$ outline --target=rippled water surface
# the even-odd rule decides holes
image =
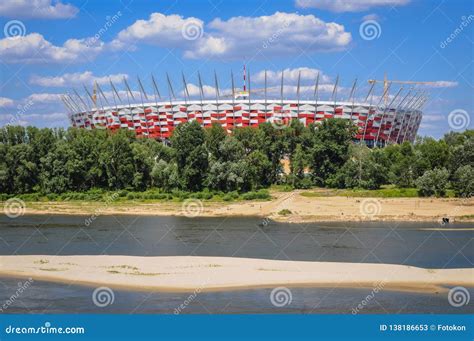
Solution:
[[[402,223],[388,222],[366,223],[322,223],[300,224],[266,223],[259,217],[234,218],[198,218],[131,216],[100,216],[89,226],[85,226],[85,216],[25,216],[12,219],[2,216],[0,220],[0,254],[97,255],[171,256],[176,255],[223,256],[294,260],[384,263],[403,264],[431,268],[461,268],[474,267],[473,224],[454,224],[444,226],[434,223]],[[92,303],[92,288],[36,281],[20,296],[4,312],[36,312],[57,313],[66,312],[173,313],[184,301],[188,302],[182,313],[263,313],[268,312],[313,313],[349,313],[371,293],[370,289],[291,288],[291,303],[281,307],[274,306],[270,299],[271,289],[244,290],[240,291],[178,294],[130,292],[115,290],[114,303],[101,309]],[[448,302],[446,292],[435,295],[393,292],[383,290],[370,299],[360,313],[460,313],[473,312],[472,303],[455,309]],[[19,279],[0,279],[0,302],[5,302],[17,291]]]

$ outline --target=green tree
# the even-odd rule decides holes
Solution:
[[[157,161],[153,167],[151,175],[152,179],[152,184],[157,187],[169,192],[179,187],[180,184],[177,166],[175,162],[171,162],[169,163],[162,159]]]
[[[341,168],[347,160],[349,156],[349,147],[354,133],[354,129],[351,122],[339,119],[329,119],[324,121],[318,126],[314,127],[313,146],[309,153],[309,164],[311,169],[314,182],[318,185],[325,185],[327,179]]]
[[[271,174],[272,170],[272,165],[265,154],[257,150],[252,152],[245,158],[247,166],[247,179],[249,182],[249,189],[256,189],[269,186],[272,182]]]
[[[62,193],[73,189],[73,179],[77,177],[76,161],[78,158],[75,151],[71,149],[68,143],[65,140],[57,142],[54,149],[49,152],[46,156],[41,159],[42,168],[42,172],[40,177],[42,192],[47,193]]]
[[[415,186],[415,181],[417,177],[416,166],[416,157],[414,152],[413,147],[409,142],[405,142],[398,147],[398,153],[394,154],[394,159],[391,168],[392,183],[402,188],[407,188]]]
[[[300,143],[295,148],[295,150],[290,160],[290,166],[291,170],[290,183],[294,188],[306,188],[310,186],[310,183],[307,181],[305,181],[305,168],[307,165],[306,153],[305,153]]]
[[[330,187],[343,188],[354,188],[377,189],[388,181],[387,169],[384,163],[383,153],[378,149],[370,149],[362,145],[354,145],[351,149],[351,158],[340,168],[336,174],[328,179],[328,184]]]
[[[109,135],[102,145],[100,146],[101,150],[99,158],[99,164],[104,170],[107,180],[107,187],[111,189],[120,189],[133,187],[134,174],[135,172],[134,157],[130,142],[134,139],[128,131],[122,130]]]
[[[461,197],[470,197],[474,196],[474,168],[470,165],[466,165],[457,169],[454,175],[454,181],[452,182],[452,186],[455,191],[456,196]]]
[[[423,175],[416,180],[416,185],[420,196],[430,196],[434,195],[439,196],[444,196],[449,183],[449,172],[444,168],[438,169],[430,170],[426,171]]]
[[[455,146],[451,150],[449,161],[449,167],[452,172],[455,172],[459,168],[466,165],[470,165],[474,167],[474,137],[465,139],[463,143]]]
[[[172,146],[175,151],[175,155],[178,172],[182,189],[192,191],[199,191],[203,188],[204,182],[208,168],[208,153],[205,144],[205,134],[203,129],[197,121],[193,121],[179,125],[174,131],[171,141]]]
[[[207,149],[212,156],[216,159],[221,159],[222,155],[220,153],[220,146],[224,141],[227,135],[224,129],[221,125],[217,123],[213,123],[211,127],[205,131],[206,133],[206,145]]]

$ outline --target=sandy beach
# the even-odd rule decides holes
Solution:
[[[283,286],[292,287],[298,286],[331,287],[376,287],[392,290],[420,292],[441,292],[447,290],[444,286],[474,286],[474,269],[426,269],[403,265],[356,263],[287,261],[276,260],[224,257],[205,257],[183,256],[159,257],[111,256],[60,256],[26,255],[24,256],[0,256],[0,276],[26,278],[92,286],[106,286],[136,290],[145,290],[177,292],[225,290]]]
[[[259,216],[278,221],[295,222],[328,221],[428,221],[439,222],[444,217],[449,217],[451,221],[474,221],[474,199],[436,198],[364,198],[333,196],[319,196],[313,197],[303,196],[304,191],[299,190],[291,192],[272,192],[272,200],[264,201],[219,202],[205,201],[200,202],[190,209],[186,206],[186,202],[146,202],[132,201],[107,203],[99,202],[26,202],[25,214],[118,215],[122,214],[145,215],[163,215],[187,216],[192,209],[191,216],[215,217],[226,216]],[[290,210],[288,214],[284,215],[280,214],[281,210]]]

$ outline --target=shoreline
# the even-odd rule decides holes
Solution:
[[[287,287],[372,288],[376,287],[382,290],[403,291],[425,293],[438,293],[447,291],[447,286],[457,286],[474,287],[474,268],[450,269],[427,269],[404,265],[386,264],[294,261],[223,257],[168,256],[162,257],[110,256],[59,256],[29,255],[27,256],[0,256],[0,276],[5,277],[21,278],[93,287],[102,286],[136,291],[178,292],[243,290],[261,288]]]
[[[443,217],[448,217],[451,222],[474,222],[474,198],[467,199],[453,198],[371,198],[332,196],[324,197],[310,197],[301,195],[305,191],[298,190],[291,192],[272,192],[272,199],[267,201],[248,201],[230,202],[198,201],[197,205],[187,207],[185,202],[150,202],[132,201],[107,203],[86,201],[52,202],[26,202],[23,213],[27,215],[77,215],[90,216],[113,215],[168,216],[197,217],[259,217],[280,222],[297,223],[330,221],[375,221],[440,222]],[[286,214],[280,213],[287,210]]]

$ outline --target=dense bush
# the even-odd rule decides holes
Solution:
[[[456,196],[465,197],[465,198],[474,196],[474,168],[470,165],[466,165],[457,169],[454,175],[454,179],[452,183]]]
[[[426,171],[423,175],[416,180],[416,184],[418,191],[421,196],[430,196],[434,195],[439,196],[445,196],[449,181],[449,172],[444,168],[438,169],[430,170]]]

